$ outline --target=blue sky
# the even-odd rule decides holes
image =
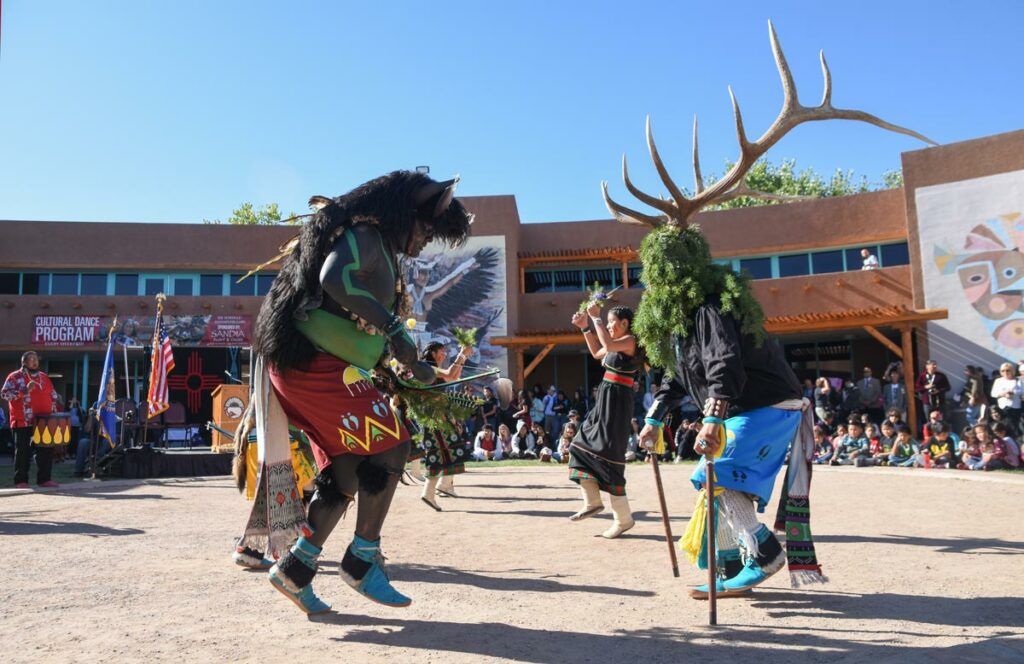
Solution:
[[[767,19],[773,19],[805,103],[817,102],[822,90],[817,50],[824,47],[833,75],[835,105],[863,109],[947,143],[1021,128],[1024,91],[1021,62],[1024,1],[718,2],[540,2],[283,2],[216,0],[61,2],[45,0],[4,0],[0,54],[0,219],[184,222],[227,216],[242,201],[279,203],[285,210],[302,211],[310,194],[337,195],[382,172],[428,164],[436,177],[462,174],[461,195],[515,194],[524,222],[606,218],[598,183],[606,178],[621,201],[629,201],[619,179],[619,157],[626,152],[637,183],[661,193],[644,144],[644,116],[651,113],[660,150],[678,182],[690,184],[690,127],[694,112],[700,115],[703,170],[716,171],[737,152],[726,85],[733,85],[750,135],[758,136],[778,112],[781,95],[767,36]],[[912,139],[856,123],[830,122],[799,127],[770,152],[771,159],[793,158],[826,174],[842,167],[876,180],[885,169],[899,168],[899,153],[924,147]]]

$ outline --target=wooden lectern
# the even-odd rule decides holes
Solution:
[[[242,416],[248,405],[250,389],[248,385],[223,384],[212,390],[214,423],[219,427],[227,431],[234,432],[241,420]],[[217,452],[228,452],[234,449],[234,439],[215,430],[212,437],[212,451]]]

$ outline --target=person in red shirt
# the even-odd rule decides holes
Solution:
[[[16,488],[28,488],[29,471],[34,447],[38,471],[37,484],[42,487],[55,487],[59,485],[51,479],[53,449],[49,446],[34,446],[31,440],[36,418],[52,414],[59,401],[59,396],[54,389],[51,381],[45,373],[39,370],[39,356],[30,350],[22,355],[20,369],[9,374],[0,390],[0,397],[9,402],[11,426],[15,439],[15,475],[14,480]]]

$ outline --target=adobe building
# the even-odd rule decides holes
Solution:
[[[799,377],[859,378],[865,365],[879,377],[889,363],[900,359],[913,366],[911,381],[926,357],[934,357],[958,390],[967,363],[991,370],[1003,359],[1020,360],[1024,346],[1024,130],[903,154],[905,188],[827,199],[698,214],[716,260],[750,271],[771,332],[778,335]],[[252,328],[275,268],[238,283],[239,276],[274,255],[296,228],[185,224],[4,221],[0,223],[0,372],[15,370],[22,351],[36,349],[62,395],[95,402],[108,335],[116,317],[118,396],[143,399],[158,291],[168,295],[164,316],[175,348],[176,367],[171,376],[171,398],[184,404],[193,423],[210,419],[210,392],[223,382],[248,380]],[[567,392],[596,385],[602,372],[568,322],[592,283],[615,289],[613,303],[636,307],[642,292],[637,251],[646,229],[606,220],[522,224],[512,195],[464,197],[476,219],[470,243],[457,249],[431,247],[405,268],[419,340],[450,339],[451,327],[477,327],[480,343],[473,364],[499,367],[519,386],[556,384]],[[867,248],[880,260],[879,270],[862,270],[861,249]]]

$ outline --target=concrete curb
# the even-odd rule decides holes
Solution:
[[[174,484],[178,484],[222,479],[226,481],[231,480],[230,476],[219,475],[215,476],[204,476],[173,478],[121,479],[80,481],[63,484],[55,488],[44,488],[34,487],[27,489],[10,488],[6,489],[0,489],[0,498],[29,494],[48,494],[59,495],[66,492],[80,492],[101,491],[108,488],[128,486]]]

